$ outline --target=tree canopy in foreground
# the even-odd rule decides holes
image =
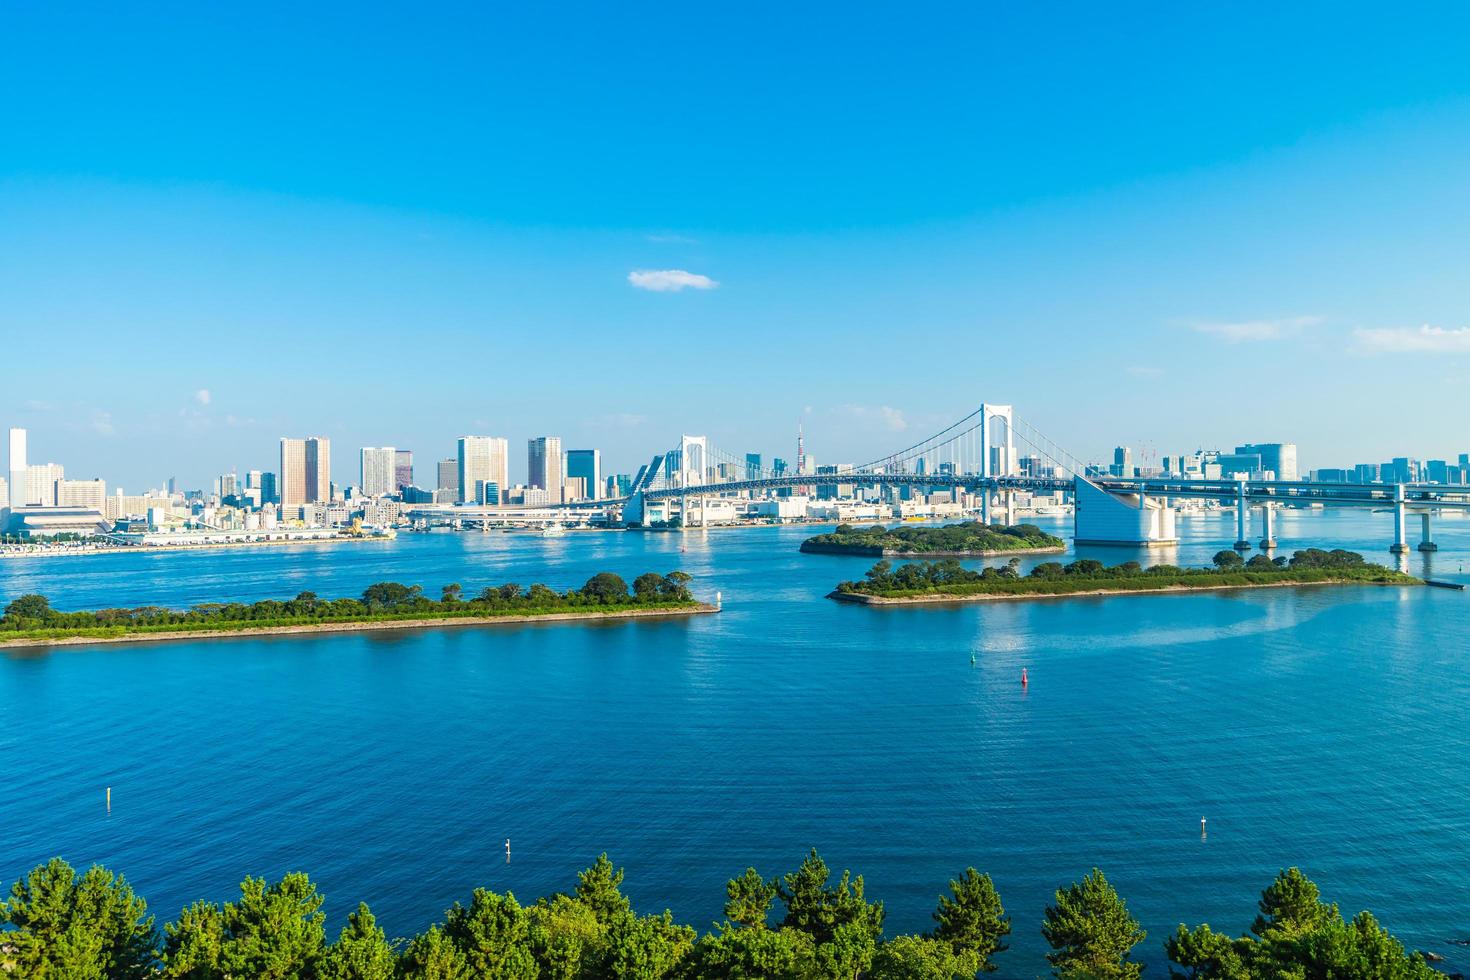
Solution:
[[[0,974],[24,980],[134,980],[140,978],[302,980],[719,980],[969,980],[997,969],[996,958],[1005,952],[1013,925],[989,876],[968,868],[947,885],[926,932],[884,936],[885,906],[867,897],[862,876],[835,875],[813,850],[793,872],[769,878],[751,867],[727,883],[723,920],[701,935],[669,913],[639,914],[621,891],[624,874],[604,854],[578,876],[574,889],[523,905],[512,895],[478,889],[415,937],[390,940],[365,903],[352,910],[335,938],[328,936],[323,898],[306,875],[292,872],[275,883],[247,877],[231,902],[196,901],[160,929],[125,879],[97,866],[81,874],[57,858],[16,881],[0,909]],[[1264,980],[1279,978],[1418,980],[1442,976],[1386,932],[1367,911],[1345,921],[1298,869],[1284,870],[1262,894],[1250,933],[1234,939],[1207,926],[1180,927],[1164,944],[1170,976],[1195,980]],[[1059,891],[1040,922],[1054,976],[1068,980],[1133,980],[1145,967],[1134,955],[1146,936],[1102,871],[1096,869]]]

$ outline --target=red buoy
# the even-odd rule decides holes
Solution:
[[[1027,670],[1023,667],[1021,682],[1023,687],[1028,686],[1028,681]]]

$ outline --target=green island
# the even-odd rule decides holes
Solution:
[[[388,581],[371,585],[357,598],[323,599],[308,590],[287,601],[269,599],[251,603],[205,603],[186,609],[150,606],[66,612],[52,608],[46,596],[25,594],[7,604],[0,619],[0,646],[7,646],[233,634],[316,632],[551,620],[603,619],[661,615],[682,615],[716,611],[714,607],[695,600],[688,587],[691,576],[679,570],[666,575],[649,572],[637,577],[630,586],[618,575],[604,571],[593,576],[581,588],[561,593],[540,583],[524,588],[514,583],[488,587],[468,599],[459,583],[444,586],[438,601],[423,594],[422,588]]]
[[[480,888],[445,911],[442,920],[410,938],[390,940],[365,902],[350,912],[334,941],[328,939],[323,896],[305,873],[289,873],[276,882],[246,877],[234,902],[195,901],[158,931],[144,901],[123,878],[97,865],[82,873],[56,858],[16,880],[0,911],[0,973],[10,977],[103,980],[269,978],[273,980],[674,980],[961,980],[1002,969],[1013,925],[989,876],[970,867],[948,883],[924,933],[884,935],[885,905],[867,898],[862,877],[845,872],[836,880],[814,849],[794,872],[768,878],[752,867],[726,883],[723,919],[702,935],[667,912],[639,915],[620,889],[625,874],[604,855],[579,875],[574,888],[522,906],[513,895]],[[1180,924],[1162,943],[1163,965],[1136,958],[1147,935],[1102,871],[1094,868],[1078,881],[1056,890],[1053,902],[1037,912],[1052,974],[1064,980],[1135,980],[1151,965],[1150,975],[1207,980],[1274,980],[1282,977],[1423,980],[1445,977],[1427,962],[1438,955],[1409,951],[1366,910],[1347,920],[1296,867],[1281,871],[1262,893],[1245,935]]]
[[[1092,559],[1080,559],[1065,565],[1057,562],[1040,563],[1024,576],[1018,572],[1018,559],[1000,567],[971,570],[952,560],[908,563],[896,566],[885,560],[873,565],[862,581],[842,581],[828,597],[836,600],[874,604],[1060,597],[1072,595],[1121,594],[1323,584],[1424,584],[1419,579],[1367,561],[1358,553],[1342,550],[1305,549],[1288,558],[1257,555],[1246,561],[1235,550],[1218,551],[1210,568],[1182,568],[1166,564],[1145,568],[1135,561],[1109,566]]]
[[[1006,554],[1031,554],[1061,552],[1065,550],[1065,542],[1034,525],[999,525],[971,521],[940,526],[904,526],[889,528],[879,525],[864,527],[842,524],[831,532],[813,536],[802,543],[800,550],[807,553],[844,554],[884,557],[985,557]]]

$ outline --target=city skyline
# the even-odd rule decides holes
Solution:
[[[0,196],[0,328],[20,375],[0,393],[0,424],[28,427],[51,451],[132,486],[159,480],[162,466],[194,484],[243,461],[260,467],[281,433],[327,429],[341,447],[400,445],[437,457],[457,432],[561,433],[567,445],[597,445],[616,471],[687,430],[786,459],[798,420],[822,460],[870,458],[983,400],[1029,405],[1036,424],[1078,455],[1101,459],[1119,442],[1180,450],[1252,439],[1295,439],[1308,466],[1458,452],[1470,361],[1470,289],[1463,284],[1470,93],[1460,76],[1470,12],[1447,7],[1433,35],[1387,17],[1372,29],[1305,10],[1273,10],[1270,29],[1190,10],[1127,26],[1106,11],[1073,10],[1065,30],[1039,11],[954,10],[952,30],[936,31],[922,18],[868,17],[819,7],[775,15],[697,11],[637,24],[604,9],[554,26],[535,9],[401,22],[379,10],[340,11],[343,45],[307,58],[277,13],[97,11],[79,20],[45,7],[8,12],[0,83],[35,95],[8,111]],[[242,67],[201,92],[179,85],[204,59]],[[1413,439],[1380,405],[1411,388]],[[397,399],[366,398],[362,383],[390,365]],[[138,349],[130,358],[57,358],[56,343],[76,349]],[[798,38],[841,23],[844,43],[814,50]],[[379,77],[368,49],[404,59],[402,79]]]

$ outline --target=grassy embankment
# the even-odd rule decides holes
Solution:
[[[1033,525],[988,525],[974,521],[940,526],[860,527],[843,524],[831,532],[807,539],[800,547],[803,552],[812,553],[861,555],[879,557],[995,556],[1005,554],[1049,553],[1065,551],[1065,542]]]

